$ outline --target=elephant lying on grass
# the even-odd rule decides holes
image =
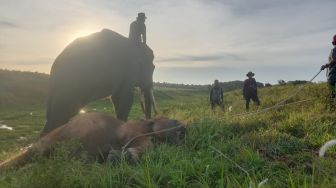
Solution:
[[[74,139],[79,142],[78,148],[74,148],[74,156],[81,154],[81,151],[85,151],[90,159],[101,161],[106,161],[107,159],[114,160],[120,155],[123,149],[127,158],[132,161],[137,161],[138,157],[147,150],[153,148],[152,137],[159,143],[165,142],[173,144],[180,144],[184,137],[186,132],[185,126],[178,121],[162,117],[151,120],[143,120],[132,122],[124,122],[106,114],[97,112],[93,112],[91,113],[82,114],[75,117],[67,123],[50,132],[33,144],[30,148],[26,149],[19,154],[11,158],[0,164],[0,171],[13,167],[19,167],[30,161],[37,154],[48,156],[50,155],[57,144],[63,144]],[[148,133],[154,133],[149,136]]]
[[[80,111],[80,109],[88,103],[95,100],[112,95],[112,99],[118,119],[126,121],[133,103],[134,87],[139,86],[144,93],[145,103],[145,115],[146,119],[150,119],[151,115],[151,91],[153,84],[153,74],[154,68],[153,61],[154,57],[153,52],[148,46],[134,43],[127,38],[113,31],[104,28],[102,31],[77,39],[68,45],[55,60],[52,66],[50,74],[50,82],[47,106],[46,124],[41,134],[42,136],[67,122]]]

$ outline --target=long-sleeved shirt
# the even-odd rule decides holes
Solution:
[[[142,43],[146,44],[146,25],[143,23],[136,20],[137,21],[133,21],[130,26],[129,39],[135,42]]]
[[[245,96],[249,96],[257,94],[257,83],[255,79],[253,78],[251,79],[246,79],[244,82],[243,91],[243,95]]]
[[[328,80],[331,80],[336,81],[336,47],[334,47],[331,51],[328,59],[329,63],[328,64]]]
[[[222,88],[218,86],[214,86],[211,90],[210,93],[210,101],[223,101],[223,93]]]

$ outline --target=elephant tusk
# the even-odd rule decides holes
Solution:
[[[139,98],[140,105],[143,113],[145,113],[144,102],[142,90],[140,88],[136,88],[137,92],[136,92]]]
[[[156,103],[154,95],[153,89],[150,90],[151,94],[151,98],[153,107],[153,109],[156,116],[158,114],[157,110]]]
[[[157,116],[158,113],[156,103],[154,93],[152,88],[150,91],[152,106],[154,110],[154,112]],[[143,95],[141,91],[140,92],[140,88],[138,91],[140,101],[140,105],[143,113],[145,113],[144,102]]]

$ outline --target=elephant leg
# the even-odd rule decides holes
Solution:
[[[115,94],[111,96],[113,105],[114,107],[116,115],[119,110],[119,106],[120,96],[116,94]]]
[[[137,90],[136,94],[138,95],[140,103],[141,108],[143,113],[145,113],[144,101],[143,94],[142,90],[138,87],[136,88]]]
[[[134,93],[134,87],[127,86],[123,86],[115,95],[112,96],[113,103],[114,103],[117,116],[118,119],[125,121],[127,121],[129,113],[131,109],[133,103]],[[125,85],[127,85],[126,83]]]
[[[70,102],[54,102],[47,105],[51,105],[48,107],[47,116],[47,120],[43,129],[41,132],[41,137],[60,126],[66,123],[74,116],[79,112],[81,106],[77,103],[75,103],[68,101]]]

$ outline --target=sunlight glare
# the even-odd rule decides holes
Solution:
[[[102,29],[100,28],[101,29],[91,27],[90,28],[86,28],[76,29],[75,30],[68,32],[70,33],[66,35],[67,40],[67,44],[71,43],[73,41],[78,38],[87,36],[93,33],[98,32]]]

